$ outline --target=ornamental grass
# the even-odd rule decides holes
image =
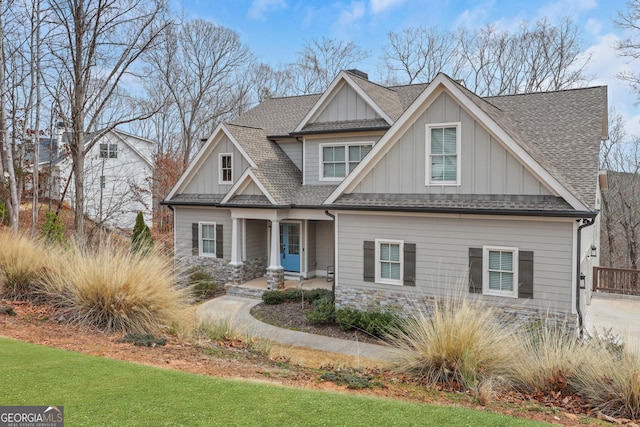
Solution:
[[[188,302],[189,288],[179,288],[174,285],[173,264],[170,258],[153,253],[132,253],[128,248],[105,244],[94,250],[73,248],[65,253],[64,268],[47,276],[46,285],[48,296],[62,310],[64,318],[71,323],[96,327],[108,332],[139,333],[156,333],[164,326],[175,327],[183,319]]]

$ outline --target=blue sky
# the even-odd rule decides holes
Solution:
[[[368,72],[372,80],[376,81],[378,57],[390,31],[398,32],[405,28],[422,25],[426,27],[437,26],[448,29],[481,27],[491,23],[504,30],[515,29],[523,19],[533,21],[545,17],[553,21],[569,16],[580,27],[585,46],[592,55],[592,61],[586,73],[591,77],[590,85],[609,85],[609,104],[625,116],[629,132],[640,136],[640,108],[635,104],[636,98],[625,84],[614,77],[616,73],[625,70],[640,72],[640,60],[630,63],[628,59],[617,57],[612,45],[625,35],[611,22],[618,12],[626,9],[626,0],[553,0],[547,1],[493,0],[483,1],[384,0],[320,1],[282,0],[171,0],[174,11],[184,11],[186,16],[204,18],[237,31],[241,38],[262,61],[274,65],[293,61],[301,47],[312,38],[337,38],[354,42],[371,53],[371,58],[358,67]]]

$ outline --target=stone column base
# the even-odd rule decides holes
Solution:
[[[284,269],[274,269],[268,268],[266,272],[267,282],[267,289],[272,290],[280,289],[284,287]]]

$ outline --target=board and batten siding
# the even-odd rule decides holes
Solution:
[[[182,192],[184,194],[226,194],[235,182],[242,174],[249,165],[242,155],[225,134],[220,141],[209,154],[202,165]],[[233,184],[219,185],[219,153],[232,153],[233,158],[232,171]]]
[[[313,122],[327,122],[353,120],[375,119],[380,117],[377,113],[351,86],[344,84],[334,97]]]
[[[340,213],[338,220],[338,286],[352,288],[397,292],[417,292],[426,296],[449,295],[468,294],[469,284],[468,278],[469,248],[481,248],[485,245],[515,247],[520,250],[534,251],[534,299],[522,299],[483,296],[483,298],[506,304],[521,304],[533,308],[571,313],[572,303],[572,256],[573,222],[569,220],[551,221],[506,219],[480,219],[471,217],[451,218],[440,216],[371,215]],[[363,281],[363,242],[376,239],[394,239],[416,244],[416,287],[407,287],[372,283]]]
[[[351,145],[355,145],[367,143],[375,143],[380,139],[380,135],[371,135],[369,136],[336,137],[318,138],[305,138],[305,148],[304,153],[305,157],[304,172],[305,185],[334,185],[339,183],[339,181],[320,181],[321,145],[326,144],[341,145],[339,144]]]
[[[460,194],[550,195],[551,193],[482,126],[477,122],[452,98],[447,93],[442,93],[400,138],[390,150],[356,187],[353,193]],[[460,122],[461,146],[461,185],[426,185],[426,166],[428,159],[426,151],[426,124],[451,123]]]
[[[200,222],[214,222],[223,226],[223,258],[230,259],[231,252],[232,230],[232,225],[230,213],[229,209],[223,209],[200,207],[174,206],[175,214],[175,222],[174,226],[175,240],[175,254],[176,258],[192,256],[192,224]]]

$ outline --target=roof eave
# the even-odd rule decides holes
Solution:
[[[354,128],[335,129],[323,130],[314,130],[293,132],[288,136],[299,136],[321,134],[325,134],[348,133],[362,132],[381,131],[385,131],[389,130],[391,126],[375,126],[377,127]]]

